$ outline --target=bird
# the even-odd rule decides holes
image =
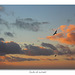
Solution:
[[[57,34],[57,30],[56,30],[53,35]]]
[[[57,56],[55,53],[55,58]]]

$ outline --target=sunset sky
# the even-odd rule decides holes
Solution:
[[[0,69],[75,69],[75,5],[0,5],[0,67],[1,65]],[[56,30],[57,30],[57,34],[53,35]],[[56,54],[56,58],[55,56]]]

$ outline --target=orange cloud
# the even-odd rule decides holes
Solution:
[[[66,31],[67,32],[75,32],[75,25],[69,25]]]
[[[59,29],[63,32],[64,32],[66,27],[68,26],[66,25],[62,25],[57,29]]]
[[[24,48],[24,50],[29,50],[26,48]]]
[[[5,41],[5,43],[10,43],[15,41]]]
[[[7,43],[9,43],[9,41],[4,42]]]
[[[60,29],[62,31],[53,36],[48,36],[45,38],[56,41],[67,44],[75,44],[75,25],[68,25],[70,26],[65,25],[61,25],[58,29]]]
[[[45,48],[40,46],[39,48],[41,49],[45,49]]]

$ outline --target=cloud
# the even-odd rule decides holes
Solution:
[[[10,62],[16,62],[29,61],[39,61],[40,59],[27,58],[18,57],[12,56],[10,57],[6,57],[5,59]]]
[[[50,49],[54,51],[54,54],[63,55],[67,55],[67,54],[71,55],[75,54],[75,50],[74,52],[75,46],[73,47],[69,47],[68,45],[64,45],[58,44],[54,46],[54,45],[47,43],[42,43],[41,45],[46,48],[49,49]]]
[[[31,18],[25,18],[26,21],[35,21]]]
[[[39,30],[39,25],[40,23],[39,22],[35,22],[29,23],[30,22],[25,22],[24,19],[16,19],[15,23],[12,24],[14,25],[18,28],[25,29],[33,31],[35,31],[35,32]]]
[[[7,36],[12,37],[14,37],[13,33],[9,32],[7,32],[3,33]]]
[[[40,59],[27,58],[18,57],[14,56],[0,56],[0,61],[3,62],[7,61],[10,62],[16,62],[29,61],[40,61]]]
[[[66,54],[72,54],[72,53],[71,49],[67,46],[61,45],[60,44],[56,45],[56,46],[61,53]]]
[[[70,45],[67,45],[57,44],[56,47],[58,51],[58,55],[67,55],[68,56],[75,55],[75,44],[74,46]]]
[[[4,42],[0,41],[0,55],[11,54],[24,54],[24,53],[21,49],[19,45],[19,44],[16,43],[12,41],[10,42]]]
[[[42,22],[42,24],[49,24],[49,22]]]
[[[54,55],[54,54],[57,54],[57,55],[66,55],[66,54],[70,54],[71,55],[71,54],[74,54],[75,52],[71,51],[69,47],[58,44],[58,45],[54,46],[52,44],[49,44],[49,43],[42,43],[41,45],[42,45],[42,46],[34,46],[30,44],[28,46],[27,44],[24,44],[25,45],[25,49],[23,51],[25,52],[26,55],[37,56],[37,55]],[[43,46],[43,47],[42,47]]]
[[[47,43],[44,43],[40,44],[44,47],[45,47],[54,51],[54,54],[62,55],[66,54],[62,52],[62,49],[60,46],[61,45],[57,45],[55,46],[51,44]],[[59,50],[60,48],[61,48],[61,50]],[[68,52],[70,52],[69,49]],[[67,49],[69,48],[65,48]],[[67,51],[68,50],[66,50],[66,51]]]
[[[25,44],[25,46],[27,50],[24,50],[25,54],[34,56],[39,55],[53,55],[54,53],[54,51],[50,49],[45,49],[47,48],[37,46],[29,45]]]
[[[75,45],[75,25],[68,25],[70,26],[65,25],[61,25],[58,29],[60,29],[62,31],[53,36],[48,36],[45,38],[56,41],[67,44]]]
[[[45,47],[51,48],[53,50],[57,50],[57,48],[51,44],[47,43],[42,43],[41,45]]]
[[[42,22],[36,21],[31,18],[19,19],[20,18],[16,19],[17,20],[13,23],[11,24],[17,27],[18,28],[27,30],[36,32],[40,30],[40,25],[44,24],[48,24],[46,22]]]
[[[4,38],[0,38],[0,41],[5,41]]]

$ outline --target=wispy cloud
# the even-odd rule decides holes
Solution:
[[[7,57],[6,60],[10,62],[16,62],[29,61],[39,61],[40,59],[27,58],[18,57],[12,56],[11,57]]]
[[[40,25],[44,24],[48,24],[48,22],[40,22],[35,20],[31,18],[19,19],[20,18],[16,19],[14,23],[11,24],[15,26],[18,28],[27,30],[31,31],[35,31],[36,32],[40,30]]]
[[[13,33],[9,32],[7,32],[3,33],[7,36],[12,37],[14,37]]]
[[[40,61],[40,59],[27,58],[18,57],[14,56],[0,56],[0,61],[3,62],[7,62],[5,61],[12,62],[17,62],[30,61]]]

